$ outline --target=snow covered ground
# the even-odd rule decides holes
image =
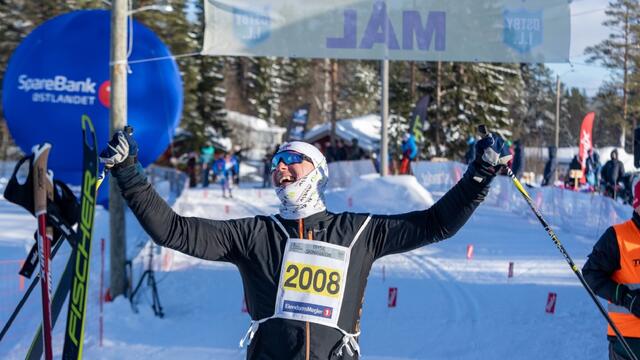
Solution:
[[[488,202],[481,206],[464,228],[451,239],[403,254],[385,257],[376,262],[369,278],[363,310],[361,345],[364,359],[606,359],[605,322],[571,270],[533,215]],[[202,261],[168,251],[155,250],[159,294],[165,314],[163,319],[155,317],[150,307],[152,293],[143,285],[138,315],[132,311],[128,300],[120,297],[104,306],[104,342],[99,346],[99,322],[100,238],[108,239],[108,213],[99,208],[96,216],[84,354],[86,359],[244,359],[245,352],[237,347],[249,324],[249,316],[242,312],[242,287],[238,271],[232,265]],[[384,178],[365,176],[348,188],[331,190],[327,197],[330,210],[384,213],[397,213],[428,207],[439,194],[430,194],[412,177],[404,176]],[[19,298],[16,260],[23,260],[35,227],[35,220],[24,211],[0,197],[0,325],[4,323]],[[182,215],[221,219],[243,217],[277,212],[278,201],[271,189],[258,189],[249,184],[235,190],[233,200],[222,199],[219,187],[187,190],[172,206]],[[37,288],[16,324],[0,345],[0,359],[23,359],[40,319]],[[127,225],[129,258],[134,258],[134,285],[140,277],[149,254],[148,237],[129,213]],[[580,267],[600,234],[589,236],[579,235],[568,226],[556,228],[560,240]],[[66,315],[62,314],[54,331],[55,356],[59,358],[62,348],[62,333]],[[558,293],[555,314],[545,313],[548,292]],[[398,287],[397,308],[386,307],[389,287]],[[54,262],[54,281],[70,249],[64,248]],[[578,228],[581,220],[562,221],[549,217],[550,224],[572,223]],[[507,278],[509,262],[514,262],[514,278]],[[475,247],[472,259],[466,258],[468,245]]]

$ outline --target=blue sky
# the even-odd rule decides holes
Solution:
[[[560,74],[562,83],[563,82],[569,86],[584,89],[590,95],[594,95],[601,84],[610,78],[610,74],[607,69],[592,65],[586,65],[586,56],[584,56],[584,48],[594,45],[607,38],[610,30],[601,24],[606,19],[605,10],[608,4],[607,0],[573,0],[571,7],[571,30],[572,28],[570,59],[573,66],[566,64],[547,64],[556,74]]]

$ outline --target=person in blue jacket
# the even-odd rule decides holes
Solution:
[[[209,181],[210,171],[212,164],[215,149],[211,144],[207,144],[201,148],[200,159],[202,175],[202,186],[205,188],[209,186]]]
[[[222,189],[223,197],[226,198],[228,193],[230,198],[233,198],[232,192],[233,184],[234,170],[235,166],[231,156],[228,152],[225,152],[223,156],[216,160],[213,165],[213,170],[216,176],[220,181]]]
[[[415,138],[412,134],[408,133],[403,136],[402,146],[401,150],[403,155],[400,169],[400,174],[410,174],[411,170],[410,163],[416,159],[418,153],[418,149],[416,143]]]

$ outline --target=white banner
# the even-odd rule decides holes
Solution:
[[[206,24],[203,53],[208,55],[267,56],[317,58],[381,59],[429,61],[512,62],[567,62],[569,58],[570,36],[570,18],[569,1],[565,0],[383,0],[326,0],[320,1],[282,0],[204,0]]]

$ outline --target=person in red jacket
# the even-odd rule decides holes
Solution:
[[[609,315],[637,357],[640,357],[640,181],[635,185],[633,203],[634,211],[631,219],[623,223],[614,225],[607,229],[595,245],[582,270],[585,280],[597,295],[609,301],[608,308]],[[613,360],[629,359],[628,355],[616,337],[612,329],[609,325],[607,332],[609,343],[609,358]]]

